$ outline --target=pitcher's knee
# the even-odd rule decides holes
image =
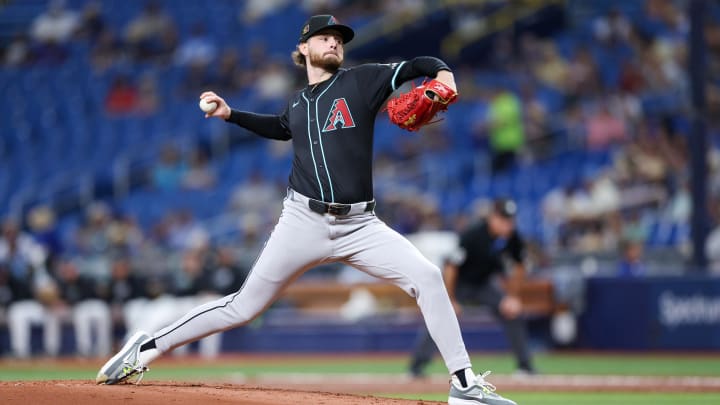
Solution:
[[[414,281],[417,289],[420,294],[426,293],[425,294],[444,291],[444,282],[440,270],[434,266],[427,266],[420,268]]]

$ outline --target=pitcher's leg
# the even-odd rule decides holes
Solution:
[[[448,368],[451,373],[472,366],[463,341],[458,321],[446,290],[440,270],[428,260],[406,239],[376,218],[361,229],[348,236],[348,240],[344,242],[349,248],[346,262],[376,277],[387,280],[398,286],[416,299],[431,337],[436,344]]]
[[[326,231],[318,220],[319,216],[298,203],[286,200],[281,218],[243,285],[239,291],[195,308],[174,323],[154,334],[156,346],[160,352],[165,352],[179,346],[199,339],[214,333],[223,331],[246,324],[263,312],[277,297],[284,287],[309,268],[318,264],[331,253]]]
[[[261,313],[273,302],[287,283],[287,280],[272,281],[267,279],[262,275],[266,265],[265,262],[276,262],[279,255],[274,259],[260,260],[248,277],[240,290],[230,295],[197,307],[169,326],[154,334],[157,348],[163,353],[181,345],[197,340],[214,333],[223,331],[247,324]],[[293,263],[285,263],[288,267],[292,267]],[[263,254],[262,259],[269,255]]]

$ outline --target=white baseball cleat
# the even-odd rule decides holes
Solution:
[[[514,401],[504,398],[495,392],[496,387],[484,379],[490,374],[490,370],[481,375],[473,376],[468,373],[468,386],[463,388],[457,376],[453,375],[451,379],[451,384],[448,401],[448,405],[518,405]]]
[[[147,366],[140,363],[138,359],[141,345],[153,338],[148,333],[139,331],[132,336],[118,353],[105,363],[96,376],[96,383],[110,385],[125,381],[134,376],[138,376],[134,383],[139,383],[142,379],[144,372],[149,370]]]

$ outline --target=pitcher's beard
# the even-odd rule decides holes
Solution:
[[[310,63],[314,66],[321,68],[331,73],[335,73],[340,67],[342,63],[342,59],[338,57],[335,58],[331,57],[325,57],[324,55],[312,54],[310,56]]]

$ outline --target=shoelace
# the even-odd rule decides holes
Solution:
[[[476,376],[477,382],[477,383],[481,388],[486,389],[491,392],[495,392],[496,391],[496,387],[492,384],[484,379],[491,374],[491,371],[487,371],[482,374]]]
[[[134,365],[128,362],[123,363],[128,366],[123,369],[128,370],[127,374],[128,376],[126,379],[127,382],[131,382],[137,385],[139,385],[143,378],[145,372],[149,370],[149,368],[138,364]]]

